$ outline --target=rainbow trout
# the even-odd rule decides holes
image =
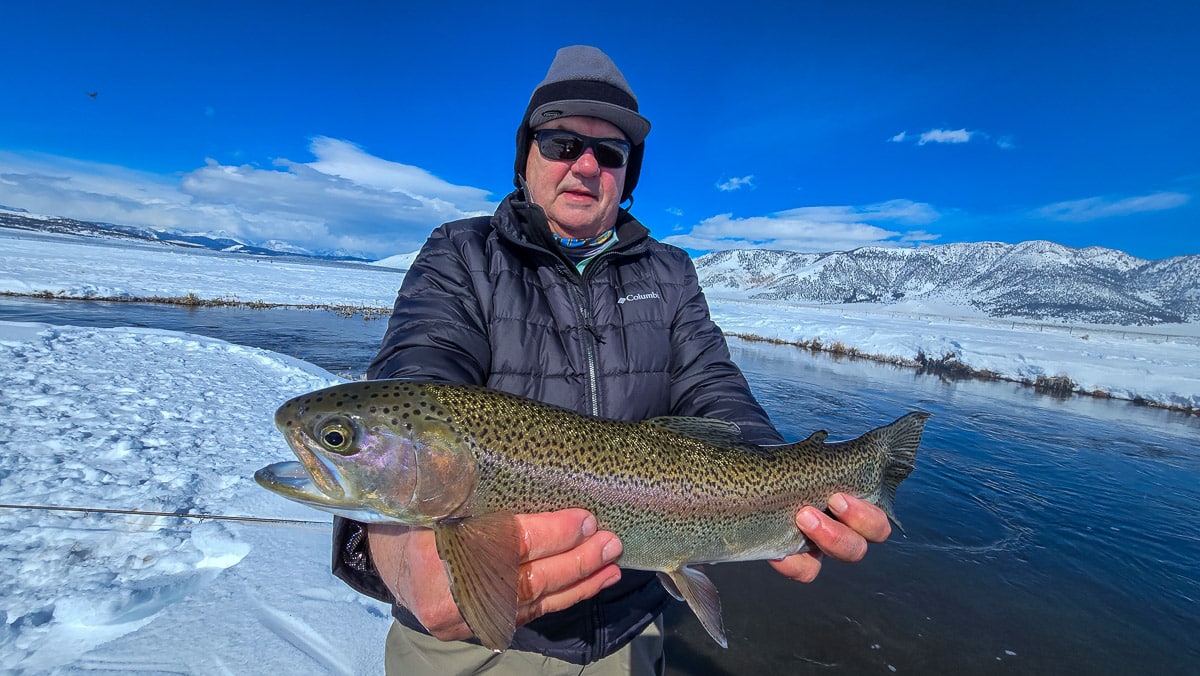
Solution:
[[[452,594],[465,621],[484,645],[498,651],[508,647],[516,628],[519,543],[515,515],[579,507],[593,512],[600,528],[614,532],[624,544],[619,567],[657,572],[668,592],[689,605],[710,635],[724,647],[726,643],[716,587],[694,564],[779,558],[806,549],[805,537],[795,525],[795,513],[805,504],[824,509],[829,496],[838,491],[861,496],[877,504],[895,521],[892,505],[897,485],[911,473],[927,414],[914,412],[849,442],[827,443],[824,430],[796,443],[763,448],[742,442],[736,424],[706,418],[662,417],[634,423],[599,419],[480,387],[394,380],[341,384],[297,397],[279,407],[274,421],[300,461],[273,463],[254,474],[257,483],[283,497],[358,521],[396,523],[433,528],[439,555],[447,565]]]

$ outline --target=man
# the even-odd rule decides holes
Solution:
[[[514,186],[494,215],[441,225],[431,236],[405,278],[380,351],[367,373],[372,378],[402,377],[479,384],[609,419],[639,420],[662,415],[706,416],[738,422],[746,440],[761,444],[782,442],[729,355],[722,333],[711,320],[687,253],[656,241],[620,204],[633,198],[650,126],[625,78],[607,56],[595,47],[575,46],[559,50],[545,78],[536,88],[518,128]],[[657,619],[669,598],[653,573],[616,568],[622,544],[582,509],[519,517],[523,531],[518,629],[511,649],[498,655],[474,642],[449,593],[446,574],[428,529],[359,524],[338,518],[334,536],[334,572],[358,590],[394,604],[386,657],[388,673],[582,673],[658,673],[662,673],[662,642]],[[796,522],[816,547],[838,559],[852,561],[862,558],[868,541],[883,541],[891,531],[885,515],[870,503],[839,495],[830,504],[837,521],[810,507],[799,512]],[[812,581],[820,566],[819,554],[801,553],[771,563],[782,574],[801,581]]]

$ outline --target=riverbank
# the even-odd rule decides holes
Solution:
[[[955,377],[970,377],[1017,382],[1052,393],[1071,393],[1116,398],[1193,414],[1200,409],[1200,324],[1166,325],[1154,327],[1082,326],[956,314],[953,309],[865,304],[818,306],[712,295],[708,297],[713,317],[727,334],[899,365]],[[248,307],[288,307],[321,309],[369,319],[388,315],[404,271],[383,267],[293,258],[267,258],[63,237],[29,237],[0,232],[6,251],[6,269],[0,272],[0,294],[44,298]]]

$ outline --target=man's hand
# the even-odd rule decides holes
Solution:
[[[613,533],[597,530],[595,518],[586,510],[570,509],[556,512],[517,516],[521,534],[517,626],[521,625],[545,614],[564,609],[592,596],[620,580],[620,570],[612,563],[621,553],[621,543]],[[399,603],[409,609],[433,636],[444,641],[469,639],[473,634],[461,617],[449,591],[446,570],[437,553],[431,529],[381,524],[368,524],[369,548],[377,570]]]
[[[883,542],[890,535],[891,525],[883,511],[867,501],[840,493],[830,497],[829,508],[837,518],[835,520],[814,507],[805,507],[796,514],[796,523],[815,550],[802,552],[769,563],[782,574],[794,580],[807,583],[815,579],[820,569],[822,553],[844,562],[857,562],[865,556],[868,542]]]

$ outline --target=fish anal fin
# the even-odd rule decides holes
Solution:
[[[515,629],[518,606],[518,581],[520,557],[520,531],[515,515],[508,513],[492,513],[438,524],[434,528],[437,550],[440,558],[445,562],[453,598],[464,620],[484,646],[496,651],[506,650],[511,643]]]
[[[684,565],[672,571],[658,573],[660,578],[666,576],[671,582],[675,590],[665,584],[669,592],[677,598],[681,597],[687,603],[711,637],[723,648],[728,647],[724,629],[719,596],[716,587],[702,571]]]
[[[669,573],[662,571],[658,571],[657,575],[665,590],[674,598],[678,601],[685,601],[685,599],[673,580]]]

